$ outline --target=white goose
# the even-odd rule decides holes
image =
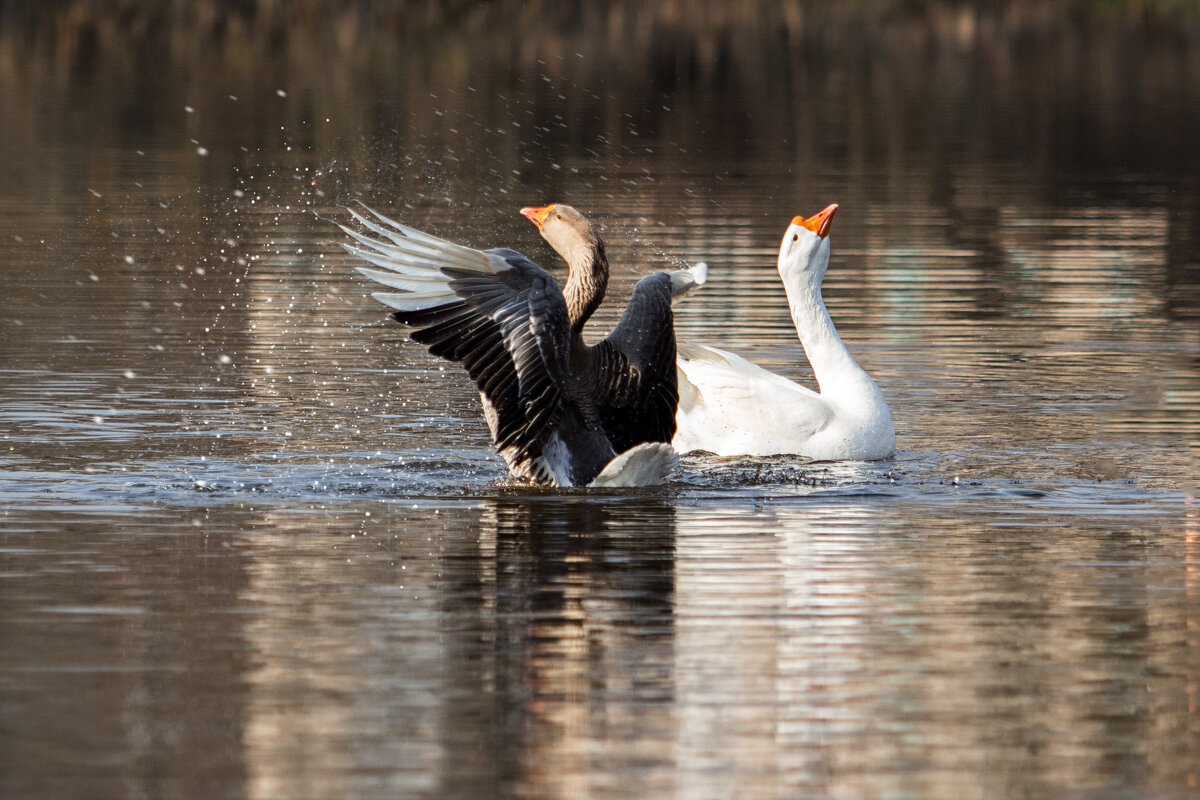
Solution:
[[[894,454],[895,438],[891,413],[879,386],[856,362],[836,330],[822,297],[821,283],[828,267],[830,254],[829,229],[838,206],[834,204],[808,219],[796,215],[783,238],[778,258],[778,269],[784,284],[794,324],[820,390],[819,394],[728,351],[680,341],[677,347],[679,400],[676,434],[672,443],[678,451],[705,450],[721,455],[748,455],[797,454],[816,460],[872,460],[888,458]]]

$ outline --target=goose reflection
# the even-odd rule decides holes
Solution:
[[[599,742],[606,742],[607,758],[668,761],[667,738],[655,734],[670,728],[673,704],[675,509],[656,499],[568,500],[521,497],[491,501],[483,511],[480,541],[483,570],[481,609],[492,618],[491,666],[498,767],[519,795],[534,789],[543,796],[584,796]]]

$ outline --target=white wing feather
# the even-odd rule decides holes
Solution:
[[[678,429],[672,444],[681,452],[703,449],[722,454],[769,455],[794,451],[792,441],[805,441],[826,425],[831,417],[830,409],[817,393],[727,351],[681,341],[678,345],[677,370],[679,385]],[[754,409],[754,416],[747,417],[747,409]]]

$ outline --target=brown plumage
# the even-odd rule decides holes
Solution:
[[[669,443],[674,434],[677,399],[673,320],[670,304],[673,280],[668,272],[646,276],[637,284],[622,320],[606,339],[589,346],[582,337],[583,326],[602,301],[607,287],[608,265],[602,241],[584,217],[566,205],[522,211],[538,223],[543,235],[557,250],[571,254],[566,285],[562,290],[550,275],[520,253],[505,248],[479,252],[406,227],[368,209],[370,216],[351,211],[360,228],[342,227],[359,243],[344,245],[352,253],[386,270],[359,268],[366,276],[402,291],[374,296],[394,309],[393,318],[414,328],[412,339],[427,345],[433,354],[463,364],[478,387],[492,438],[514,476],[552,485],[584,485],[594,481],[659,482],[675,464]]]
[[[642,441],[663,441],[668,430],[673,438],[678,397],[675,370],[675,342],[670,302],[672,273],[657,273],[640,280],[622,318],[610,336],[594,345],[587,345],[582,335],[583,326],[604,299],[610,272],[603,241],[589,221],[573,207],[560,203],[541,207],[528,207],[521,210],[569,267],[564,291],[571,327],[572,394],[585,399],[619,452]],[[639,298],[643,281],[659,282],[659,298],[668,302],[649,304]],[[671,325],[661,326],[659,320],[667,319]]]

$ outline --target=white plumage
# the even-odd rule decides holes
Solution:
[[[891,412],[879,387],[854,359],[836,331],[821,295],[821,283],[828,266],[830,247],[827,233],[837,206],[833,204],[811,219],[795,216],[781,243],[778,265],[797,332],[821,390],[817,393],[730,352],[681,341],[677,347],[679,402],[674,446],[680,451],[703,450],[726,456],[796,454],[819,460],[872,460],[890,457],[894,452],[895,438]]]

